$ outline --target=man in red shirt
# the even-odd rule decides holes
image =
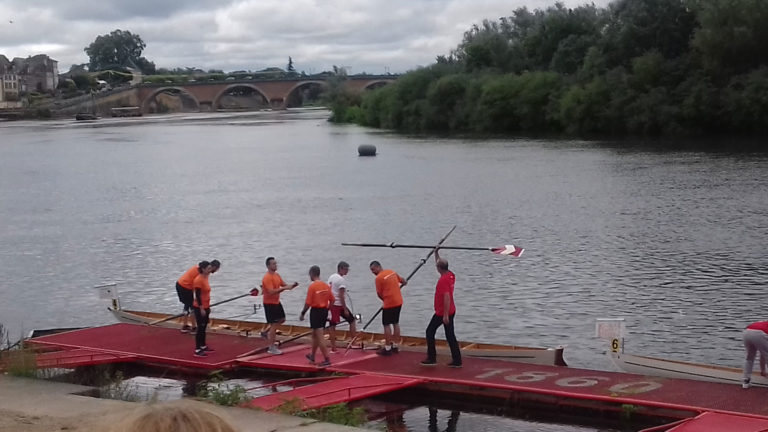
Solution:
[[[454,331],[454,318],[456,310],[454,299],[454,293],[455,275],[448,268],[448,261],[440,258],[437,248],[434,253],[437,272],[441,275],[437,283],[434,299],[434,308],[435,312],[426,330],[427,348],[427,358],[420,363],[425,366],[429,366],[436,365],[436,358],[435,335],[438,327],[442,325],[444,328],[445,335],[451,351],[452,361],[447,366],[457,368],[462,367],[462,361],[459,346]]]
[[[399,319],[403,301],[401,290],[408,282],[395,272],[388,269],[384,270],[378,261],[372,261],[369,266],[372,273],[376,276],[375,283],[377,296],[382,300],[382,323],[384,327],[385,341],[385,346],[376,353],[387,356],[398,351],[395,341],[400,340],[400,332]]]

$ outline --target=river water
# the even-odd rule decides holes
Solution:
[[[409,137],[357,127],[328,124],[325,110],[298,110],[278,113],[176,115],[79,123],[68,120],[0,123],[0,259],[7,271],[0,282],[0,320],[14,340],[30,329],[108,324],[114,321],[93,286],[118,281],[124,307],[178,313],[174,282],[185,269],[202,259],[221,259],[223,269],[212,278],[213,301],[233,297],[260,283],[266,256],[276,256],[284,280],[301,282],[300,288],[282,295],[290,323],[298,323],[310,265],[317,264],[326,278],[341,258],[349,262],[352,305],[366,320],[379,308],[367,262],[376,259],[405,276],[415,268],[427,250],[342,247],[341,242],[433,244],[454,225],[458,227],[444,244],[489,247],[513,243],[527,249],[520,259],[478,251],[443,251],[457,277],[457,334],[460,339],[534,346],[566,345],[566,360],[573,366],[610,370],[606,342],[594,338],[595,318],[625,317],[628,352],[735,366],[742,365],[741,329],[753,321],[764,320],[768,261],[768,153],[687,148],[670,151],[640,144],[534,139],[470,139]],[[421,335],[430,316],[436,271],[426,264],[407,285],[401,322],[404,334]],[[250,298],[217,307],[214,316],[264,319],[261,311],[249,316]],[[357,157],[358,145],[376,145],[377,157]],[[370,328],[380,331],[378,319]]]

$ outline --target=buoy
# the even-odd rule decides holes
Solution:
[[[373,145],[367,144],[363,144],[358,147],[358,150],[359,156],[375,156],[376,154],[377,148]]]

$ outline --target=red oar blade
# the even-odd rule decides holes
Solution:
[[[512,245],[505,245],[505,247],[500,247],[491,249],[492,253],[503,255],[508,255],[516,257],[520,257],[524,252],[524,248],[519,247]]]

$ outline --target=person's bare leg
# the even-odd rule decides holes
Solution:
[[[324,356],[325,360],[329,361],[329,353],[323,337],[323,329],[315,329],[317,342],[321,351]]]
[[[335,325],[331,325],[328,329],[331,350],[335,353],[337,349],[336,344],[336,334]]]
[[[354,320],[349,324],[350,328],[350,332],[349,335],[351,339],[353,339],[357,336],[356,324]]]
[[[384,328],[385,342],[385,346],[390,346],[392,342],[392,331],[391,326],[387,325]]]

